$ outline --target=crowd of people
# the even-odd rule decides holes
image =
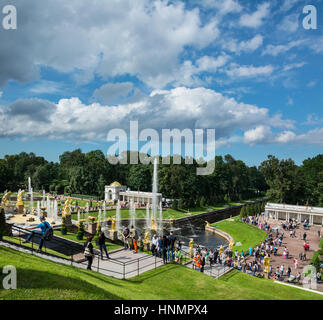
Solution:
[[[170,231],[169,235],[165,235],[161,236],[153,235],[152,239],[149,239],[147,243],[145,243],[145,239],[142,234],[138,235],[131,233],[128,226],[123,229],[122,235],[125,249],[127,249],[136,253],[139,251],[143,252],[146,248],[146,251],[151,251],[152,255],[163,259],[164,264],[175,261],[178,263],[182,263],[183,257],[182,245],[180,239],[177,239],[173,232]]]

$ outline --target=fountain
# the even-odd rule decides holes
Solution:
[[[118,200],[116,211],[116,230],[119,232],[121,228],[120,221],[121,223],[121,209],[120,200]]]
[[[158,160],[156,157],[154,161],[153,179],[152,194],[153,192],[152,199],[152,218],[151,216],[152,223],[152,227],[154,227],[156,226],[157,216],[157,205],[158,207],[157,201],[158,183],[158,171],[157,173],[158,167]]]
[[[135,232],[136,228],[136,210],[135,205],[133,200],[131,200],[130,203],[130,228],[134,230]]]
[[[37,213],[37,217],[40,218],[41,216],[40,201],[37,201],[37,207],[36,211]]]
[[[163,236],[163,219],[162,206],[162,202],[160,202],[160,208],[159,206],[160,210],[159,215],[158,227],[160,235]]]
[[[149,204],[147,202],[146,209],[146,229],[147,231],[150,230],[151,225],[150,216]]]
[[[87,201],[86,206],[85,217],[84,218],[86,222],[88,222],[89,214],[89,204]]]

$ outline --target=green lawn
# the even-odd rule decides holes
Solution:
[[[84,240],[77,240],[76,238],[76,234],[72,233],[67,233],[66,235],[62,235],[60,231],[61,230],[54,230],[54,234],[57,236],[70,240],[83,244],[85,241],[85,237]],[[122,248],[122,246],[113,243],[107,242],[106,243],[106,244],[108,251],[114,250]],[[93,244],[94,248],[100,249],[99,248],[93,241]]]
[[[227,233],[231,235],[236,243],[241,242],[242,246],[234,246],[232,251],[238,250],[239,254],[243,250],[246,255],[250,247],[254,248],[255,247],[265,240],[267,236],[266,232],[255,227],[239,221],[239,216],[232,221],[228,220],[224,220],[214,224],[212,226]]]
[[[23,239],[21,239],[18,237],[12,237],[4,236],[3,239],[10,242],[22,245],[24,247],[28,248],[32,248],[32,243],[27,243],[23,244]],[[67,258],[65,259],[70,259],[70,256],[67,256],[63,254],[53,250],[45,248],[45,246],[42,248],[43,252],[49,253],[58,257]],[[33,245],[34,250],[37,250],[38,248],[38,243],[34,243],[34,247]]]
[[[210,206],[195,208],[188,210],[178,210],[168,209],[163,211],[163,219],[167,220],[172,218],[176,219],[198,214],[205,213],[210,211],[214,211],[223,209],[234,206],[238,206],[244,203],[248,203],[253,200],[245,200],[247,201],[236,202],[232,202],[229,204],[220,204],[216,206]],[[146,216],[146,209],[136,209],[136,215],[138,219],[142,218],[143,220]],[[129,209],[121,209],[121,219],[129,219],[130,217]],[[111,210],[106,210],[106,218],[111,217],[109,218],[115,217],[116,213],[115,209]],[[88,216],[98,217],[98,211],[90,211]],[[77,213],[72,214],[72,219],[77,220]],[[158,212],[158,218],[159,216],[159,210]]]
[[[79,299],[90,300],[106,299],[147,300],[239,300],[255,299],[257,300],[290,299],[304,300],[323,299],[323,296],[297,289],[279,285],[270,280],[255,278],[237,271],[233,271],[219,279],[215,279],[183,266],[173,264],[167,265],[128,280],[120,280],[105,276],[98,273],[59,264],[13,250],[0,247],[0,270],[6,265],[12,265],[17,267],[18,286],[17,290],[7,290],[0,289],[0,299],[19,300],[31,299],[36,300],[40,299],[47,300],[75,300]],[[5,275],[0,272],[0,284]]]

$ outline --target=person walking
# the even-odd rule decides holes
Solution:
[[[84,255],[88,262],[87,270],[92,270],[91,267],[93,262],[94,252],[92,242],[93,237],[88,235],[87,240],[84,245],[85,250],[84,251]]]
[[[162,249],[163,263],[166,264],[167,262],[167,254],[168,244],[168,240],[166,235],[164,235],[162,241]]]
[[[125,250],[126,249],[130,248],[129,249],[131,252],[131,247],[129,241],[130,235],[130,231],[128,227],[129,226],[125,226],[125,227],[122,234],[124,243]]]
[[[106,258],[109,259],[109,255],[106,247],[106,238],[104,233],[102,232],[101,232],[98,239],[99,249],[100,247],[101,260],[103,260],[103,249],[105,253],[106,254]]]
[[[170,257],[168,256],[170,261],[172,262],[174,257],[174,253],[176,237],[174,236],[173,231],[171,231],[169,236],[168,239],[169,251]]]

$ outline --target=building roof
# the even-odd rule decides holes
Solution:
[[[115,181],[113,183],[108,186],[113,187],[122,187],[122,186],[119,182]]]

